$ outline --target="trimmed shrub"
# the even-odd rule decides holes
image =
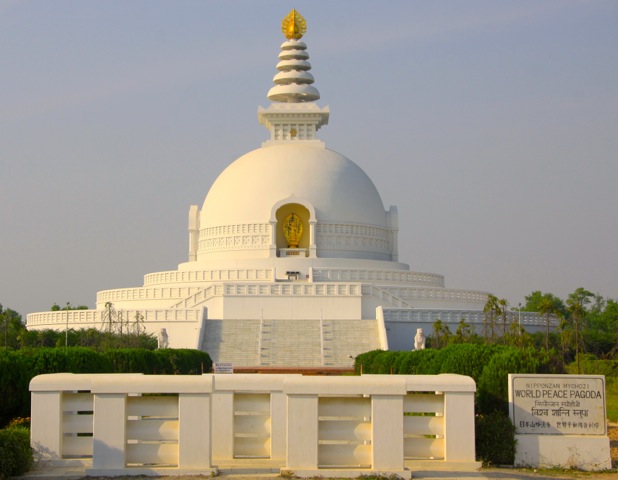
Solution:
[[[373,373],[373,363],[376,357],[385,351],[381,350],[374,350],[372,351],[366,352],[359,355],[355,358],[355,364],[354,366],[355,372],[358,376],[362,373],[369,374]]]
[[[0,479],[4,480],[16,476],[22,475],[32,468],[34,462],[33,457],[33,451],[30,445],[30,433],[28,429],[22,426],[14,426],[0,430]]]
[[[100,352],[84,347],[60,347],[56,348],[26,348],[16,351],[0,349],[0,421],[0,427],[5,425],[14,417],[28,417],[30,413],[30,402],[29,383],[32,378],[40,374],[53,373],[133,373],[156,374],[198,374],[211,371],[212,362],[207,352],[185,349],[167,349],[155,351],[140,349],[123,349]]]
[[[111,349],[106,351],[102,354],[110,363],[113,372],[118,373],[141,373],[148,374],[158,372],[158,360],[153,351],[137,349]]]
[[[469,376],[473,378],[477,383],[480,378],[484,368],[487,364],[492,356],[506,348],[502,346],[483,344],[479,345],[473,344],[456,344],[441,350],[443,354],[440,359],[439,373],[454,373]]]
[[[29,383],[31,376],[26,366],[22,356],[18,353],[10,350],[0,349],[0,399],[0,427],[6,425],[10,420],[16,416],[20,416],[25,417],[30,415],[29,408],[30,406]]]
[[[57,348],[31,348],[23,349],[19,351],[30,374],[30,379],[39,374],[54,373],[112,373],[112,366],[106,359],[104,355],[92,349],[84,347],[59,347]]]
[[[212,370],[212,361],[209,355],[205,352],[197,350],[187,349],[161,349],[153,352],[157,361],[159,369],[158,374],[196,374],[207,373]]]
[[[493,412],[501,412],[508,415],[508,373],[548,373],[549,357],[544,351],[532,348],[520,349],[509,347],[501,350],[490,358],[477,383],[477,413],[486,414]]]
[[[475,442],[477,459],[482,462],[483,466],[500,465],[513,465],[516,445],[515,434],[515,428],[508,416],[497,412],[484,415],[477,415],[475,419]]]
[[[508,412],[508,373],[549,373],[552,369],[552,357],[543,351],[531,348],[525,349],[501,345],[471,344],[455,344],[439,350],[429,349],[417,351],[387,351],[377,350],[361,354],[356,358],[355,371],[360,374],[360,365],[363,365],[363,374],[402,374],[413,375],[451,373],[469,376],[477,383],[477,413],[485,414],[497,411]]]
[[[380,374],[391,374],[396,373],[394,366],[395,362],[400,355],[400,352],[388,351],[384,351],[379,355],[375,358],[372,366],[373,372],[371,373]]]

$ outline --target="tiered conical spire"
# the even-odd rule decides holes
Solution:
[[[306,31],[306,21],[294,8],[282,22],[282,31],[288,40],[281,45],[280,60],[276,67],[279,71],[273,79],[275,86],[270,89],[267,96],[273,102],[293,103],[312,102],[321,98],[318,90],[312,86],[314,79],[310,72],[311,64],[307,61],[309,57],[306,44],[300,40]]]
[[[279,71],[273,79],[275,84],[268,93],[268,98],[275,103],[271,103],[266,109],[259,107],[258,112],[258,118],[260,123],[268,128],[271,133],[271,139],[263,144],[264,146],[286,142],[301,142],[314,145],[325,146],[322,142],[317,140],[316,133],[320,127],[327,124],[329,119],[329,111],[328,107],[321,108],[314,102],[320,98],[319,92],[311,85],[315,80],[309,72],[311,66],[308,60],[309,56],[306,50],[306,44],[300,40],[306,31],[306,23],[304,19],[296,10],[292,10],[284,19],[282,23],[282,31],[288,40],[282,44],[277,67]]]

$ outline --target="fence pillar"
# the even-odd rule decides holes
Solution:
[[[62,391],[33,391],[31,394],[31,446],[43,459],[54,460],[58,460],[62,458],[62,442],[63,438],[62,411]]]
[[[372,395],[372,440],[373,448],[372,469],[378,471],[404,471],[403,424],[403,395]]]
[[[234,391],[214,391],[211,398],[212,406],[212,423],[211,421],[212,432],[215,439],[212,443],[212,459],[217,460],[232,460],[234,457]]]
[[[124,469],[126,465],[126,426],[127,418],[125,393],[95,393],[94,398],[94,406],[93,453],[93,469]]]
[[[444,392],[445,440],[445,461],[450,462],[475,462],[475,435],[474,412],[474,392]]]
[[[181,393],[179,397],[179,455],[178,464],[179,468],[198,469],[203,468],[207,469],[211,468],[211,412],[211,398],[209,393]]]
[[[274,460],[279,460],[285,463],[286,453],[288,442],[287,443],[286,426],[287,421],[286,408],[286,396],[280,391],[271,393],[271,458]]]
[[[288,425],[287,434],[288,444],[286,462],[286,469],[293,472],[297,470],[318,470],[318,398],[317,394],[288,394]]]

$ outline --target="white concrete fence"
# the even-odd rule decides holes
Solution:
[[[409,479],[411,471],[442,469],[476,469],[474,439],[474,402],[475,384],[471,378],[457,375],[324,377],[293,375],[225,374],[193,376],[155,376],[136,374],[49,374],[35,377],[30,384],[32,399],[31,433],[33,446],[43,460],[62,464],[85,463],[87,475],[153,475],[210,474],[219,471],[278,471],[299,476],[354,477],[365,474],[395,474]]]

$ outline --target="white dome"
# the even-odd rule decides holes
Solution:
[[[386,214],[381,198],[374,184],[362,169],[343,155],[319,146],[286,143],[259,148],[239,158],[224,170],[212,186],[204,202],[200,217],[200,230],[219,226],[264,223],[269,221],[274,205],[293,196],[313,206],[317,222],[353,225],[363,225],[387,228]]]

